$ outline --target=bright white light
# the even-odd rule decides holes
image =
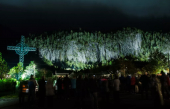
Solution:
[[[25,78],[25,74],[23,74],[21,76],[23,80]]]
[[[29,91],[29,89],[26,89],[26,93],[30,92]]]

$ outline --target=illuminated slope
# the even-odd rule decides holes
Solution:
[[[86,32],[72,32],[72,31],[69,33],[65,32],[61,32],[55,33],[51,35],[43,34],[37,37],[36,37],[32,35],[31,37],[27,38],[27,43],[31,46],[39,48],[39,52],[41,57],[58,66],[66,68],[78,69],[91,68],[93,63],[107,63],[109,60],[121,57],[132,54],[133,55],[140,58],[138,59],[142,61],[143,61],[147,60],[150,53],[157,49],[164,52],[166,51],[165,48],[169,44],[168,39],[169,34],[155,33],[142,32],[141,30],[127,28],[122,31],[117,31],[119,32],[113,33],[103,34],[99,32],[92,33]],[[165,37],[163,38],[167,40],[162,40],[161,37]],[[162,42],[168,42],[166,43],[162,44],[164,43]]]

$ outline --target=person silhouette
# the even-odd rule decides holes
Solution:
[[[71,81],[67,74],[66,75],[66,76],[63,81],[64,89],[65,100],[68,100],[70,96],[69,93],[71,85]]]
[[[153,75],[152,84],[152,91],[151,89],[152,93],[152,94],[154,102],[154,106],[156,107],[160,107],[164,105],[164,102],[161,89],[161,82],[157,76],[155,75]]]
[[[146,97],[146,99],[148,99],[148,95],[149,85],[149,79],[147,75],[147,73],[146,71],[144,75],[142,75],[142,78],[141,76],[140,80],[142,84],[141,92],[142,98],[143,100],[144,96],[143,98],[144,95],[144,91],[145,91]]]
[[[40,107],[44,107],[45,101],[45,97],[46,91],[45,86],[46,84],[44,76],[42,76],[42,78],[38,81],[39,87],[38,93],[39,101],[39,105]]]
[[[164,100],[166,96],[165,95],[165,91],[167,95],[168,100],[169,98],[169,92],[168,88],[167,77],[163,71],[161,71],[162,76],[160,77],[161,85],[161,89]]]
[[[56,85],[57,83],[57,91],[58,89],[57,94],[58,98],[61,99],[62,91],[62,80],[60,76],[59,79],[58,78]]]
[[[23,92],[23,84],[25,88],[26,87],[23,81],[21,80],[20,79],[19,92],[19,104],[22,105],[24,104],[25,97],[25,93],[27,92]]]
[[[83,102],[83,82],[82,75],[79,75],[79,76],[76,81],[77,97],[77,99],[79,106],[80,104],[80,108],[82,108]]]
[[[98,86],[99,86],[96,79],[94,75],[92,75],[90,80],[89,81],[89,87],[92,99],[93,99],[92,102],[92,108],[97,109],[98,109]]]
[[[28,98],[28,102],[33,105],[34,105],[35,97],[35,88],[37,85],[37,84],[33,76],[34,75],[31,75],[29,80],[28,83],[29,89]],[[30,100],[31,98],[31,102]]]
[[[74,75],[73,78],[71,80],[71,87],[72,93],[72,97],[75,97],[76,95],[76,77]]]
[[[113,83],[114,91],[113,93],[116,106],[117,105],[119,105],[120,101],[120,94],[119,96],[120,88],[120,81],[118,75],[116,75]]]
[[[46,89],[47,103],[48,108],[51,107],[52,109],[53,105],[53,98],[55,94],[54,91],[55,91],[55,87],[53,86],[53,82],[51,77],[50,76],[47,80]]]

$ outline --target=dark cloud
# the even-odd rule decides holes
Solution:
[[[80,27],[87,30],[99,30],[104,31],[108,30],[108,31],[119,28],[127,27],[134,27],[142,29],[157,30],[168,30],[167,28],[170,24],[168,19],[170,11],[169,7],[170,1],[166,0],[162,1],[162,0],[114,0],[54,0],[17,0],[13,1],[5,0],[0,0],[0,9],[1,9],[0,13],[1,17],[0,18],[1,24],[6,26],[15,31],[21,34],[32,33],[38,32],[41,33],[45,31],[51,31],[61,29],[59,30],[66,29],[72,29]]]
[[[85,7],[87,8],[91,6],[102,4],[110,8],[117,8],[127,14],[137,16],[146,16],[153,15],[157,17],[166,15],[169,16],[170,16],[170,6],[169,8],[170,1],[168,0],[15,0],[11,1],[7,0],[1,0],[0,3],[12,6],[25,8],[29,9],[46,10],[50,11],[51,10],[56,10],[60,9],[67,10],[69,6],[73,8],[79,6]]]

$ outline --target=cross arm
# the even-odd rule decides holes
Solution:
[[[36,51],[36,48],[32,47],[24,47],[24,50],[27,51]]]
[[[7,50],[20,50],[20,47],[12,46],[7,46]]]

